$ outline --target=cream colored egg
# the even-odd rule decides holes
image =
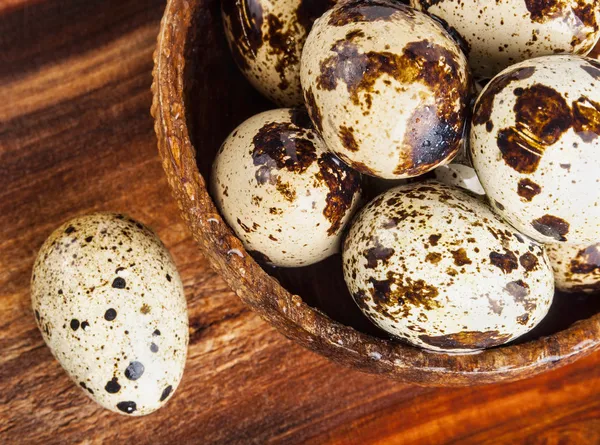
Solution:
[[[478,99],[475,106],[470,139],[471,156],[480,180],[493,206],[519,231],[541,242],[566,242],[570,244],[583,244],[592,243],[600,239],[600,124],[600,64],[592,59],[561,55],[543,57],[522,62],[502,72],[488,84]]]
[[[225,34],[236,63],[242,72],[254,87],[270,100],[280,106],[297,106],[303,104],[299,70],[302,47],[314,20],[334,4],[336,0],[223,0],[221,4]]]
[[[343,265],[345,281],[356,302],[367,317],[382,329],[417,346],[438,351],[464,352],[500,345],[519,337],[537,325],[547,313],[553,298],[554,286],[552,272],[543,248],[535,242],[521,235],[503,221],[480,200],[456,188],[432,182],[425,184],[411,184],[390,190],[369,203],[354,219],[343,247]]]
[[[172,395],[182,378],[188,346],[188,319],[183,287],[173,260],[160,240],[150,229],[122,214],[97,213],[72,219],[53,232],[40,249],[34,266],[31,284],[32,305],[38,326],[47,345],[68,374],[92,399],[109,410],[135,416],[149,414],[162,406]]]
[[[554,272],[556,289],[565,292],[575,292],[600,293],[600,243],[596,243],[589,245],[580,246],[561,244],[546,244],[546,250]]]
[[[358,205],[361,187],[360,175],[346,166],[331,154],[326,152],[305,111],[296,109],[278,109],[259,114],[242,123],[224,142],[215,160],[211,179],[212,195],[224,218],[244,244],[245,248],[268,264],[285,267],[305,266],[320,261],[339,251],[340,238],[345,225]]]
[[[586,55],[600,36],[600,0],[555,0],[551,1],[529,0],[436,0],[411,0],[411,5],[440,19],[451,33],[460,43],[468,57],[471,69],[476,77],[489,78],[511,65],[527,59],[560,53],[567,54]]]
[[[460,49],[439,24],[424,14],[404,5],[387,0],[351,0],[334,7],[316,21],[304,47],[301,63],[301,79],[305,100],[313,122],[331,151],[359,172],[387,179],[396,179],[418,176],[450,161],[459,151],[471,86],[470,75],[465,58]]]

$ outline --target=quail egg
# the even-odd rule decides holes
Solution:
[[[299,109],[278,109],[259,114],[242,123],[224,142],[214,162],[211,180],[213,198],[225,219],[250,252],[267,264],[284,267],[298,267],[318,262],[339,251],[340,238],[345,225],[358,204],[361,193],[361,176],[324,149],[322,141],[314,130],[306,112]]]
[[[149,414],[164,405],[178,386],[183,374],[188,344],[188,319],[183,287],[173,260],[160,240],[150,229],[122,214],[98,213],[72,219],[53,232],[40,249],[33,270],[31,285],[32,306],[38,326],[47,345],[68,374],[88,396],[104,407],[117,413],[135,416]]]
[[[226,37],[236,64],[253,86],[265,96],[279,106],[295,106],[303,104],[299,70],[302,47],[315,19],[332,6],[336,0],[221,0],[222,14]]]
[[[383,330],[416,346],[438,351],[465,352],[500,345],[519,337],[536,326],[547,313],[553,299],[554,279],[543,247],[519,233],[503,221],[482,201],[459,189],[435,182],[423,184],[412,184],[392,189],[373,200],[354,219],[343,247],[343,270],[346,283],[357,304],[368,318]]]
[[[550,1],[530,0],[465,0],[461,1],[449,0],[411,0],[411,5],[439,19],[456,39],[460,42],[464,52],[468,56],[471,69],[476,77],[489,78],[511,65],[535,57],[560,53],[582,55],[589,53],[600,35],[600,0],[554,0]]]
[[[589,245],[580,246],[554,243],[546,245],[546,250],[554,271],[555,281],[555,285],[558,290],[565,292],[582,292],[593,293],[600,292],[600,243],[596,243]]]
[[[557,55],[543,57],[522,62],[502,72],[487,85],[476,102],[471,129],[470,147],[472,160],[480,180],[494,208],[519,231],[540,242],[567,242],[571,244],[587,244],[600,240],[600,111],[600,62],[576,56]]]
[[[460,148],[471,87],[470,75],[466,60],[459,47],[440,25],[426,15],[407,6],[388,0],[350,0],[337,5],[316,21],[306,41],[301,60],[301,80],[305,101],[312,120],[330,150],[350,166],[362,173],[387,179],[396,179],[418,176],[450,161]]]

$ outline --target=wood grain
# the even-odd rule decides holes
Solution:
[[[410,387],[340,367],[290,342],[246,308],[207,265],[177,212],[157,154],[152,120],[149,114],[152,57],[163,1],[108,0],[13,1],[0,9],[0,314],[0,443],[67,443],[87,441],[113,443],[354,443],[600,443],[600,354],[597,353],[561,369],[518,383],[449,390]],[[146,418],[126,418],[100,409],[71,383],[42,341],[30,310],[29,277],[36,251],[55,226],[71,216],[96,210],[123,210],[154,228],[173,254],[183,278],[190,311],[191,339],[186,371],[179,390],[165,408]]]

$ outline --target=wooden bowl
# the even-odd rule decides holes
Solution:
[[[153,113],[160,154],[168,180],[186,222],[205,256],[241,299],[287,337],[340,364],[405,382],[436,386],[454,386],[480,384],[521,379],[571,362],[600,348],[600,298],[589,298],[579,295],[557,295],[549,316],[532,332],[516,343],[476,353],[451,355],[426,351],[389,339],[363,317],[352,300],[343,282],[340,257],[333,257],[318,265],[301,269],[279,269],[265,270],[256,263],[220,216],[207,190],[206,183],[214,156],[222,141],[236,126],[255,113],[274,107],[259,96],[235,68],[223,34],[218,0],[169,0],[162,22],[155,56]]]

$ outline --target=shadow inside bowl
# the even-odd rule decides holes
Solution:
[[[202,15],[195,16],[191,32],[201,29],[202,35],[187,39],[196,42],[195,46],[186,48],[186,92],[185,97],[188,123],[192,143],[198,152],[196,162],[200,173],[208,183],[213,160],[221,144],[231,131],[246,119],[257,113],[276,107],[257,92],[237,69],[230,54],[222,27],[218,0],[208,0]],[[341,259],[338,254],[317,264],[301,268],[283,268],[263,267],[265,271],[280,282],[289,292],[301,296],[304,302],[324,313],[332,319],[366,334],[379,338],[390,338],[387,334],[372,324],[362,313],[354,302],[343,280]],[[600,312],[600,295],[557,293],[548,315],[535,329],[511,343],[520,344],[554,334],[567,328],[577,321],[586,319]],[[373,195],[373,190],[366,190],[367,197]]]

